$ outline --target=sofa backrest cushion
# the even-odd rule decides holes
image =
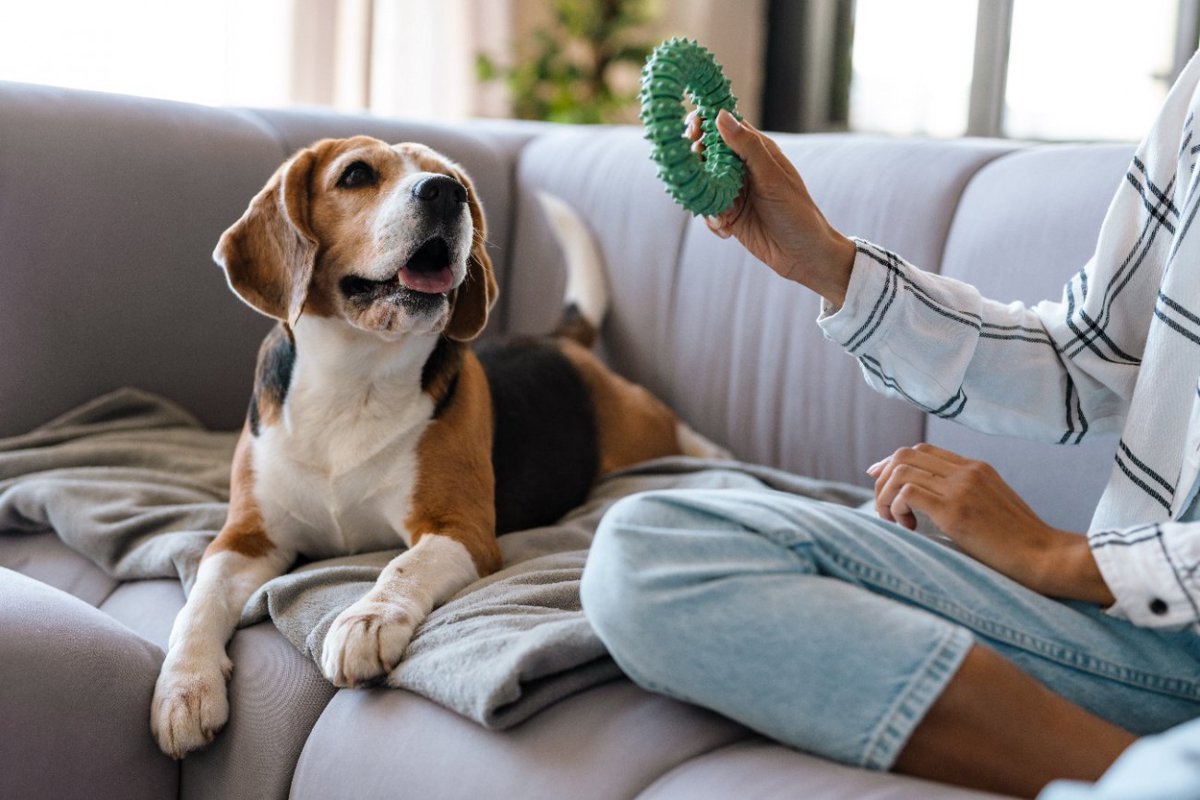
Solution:
[[[239,215],[280,161],[280,146],[253,124],[231,112],[184,104],[0,83],[0,242],[3,276],[0,298],[0,435],[21,432],[106,391],[131,384],[181,401],[207,423],[233,429],[244,417],[257,345],[268,323],[232,297],[211,254],[221,232]]]

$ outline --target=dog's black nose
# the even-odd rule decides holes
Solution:
[[[442,218],[451,218],[459,213],[459,205],[466,202],[467,196],[465,187],[455,179],[442,175],[435,175],[423,179],[413,187],[412,192],[413,197],[427,204],[431,212]]]

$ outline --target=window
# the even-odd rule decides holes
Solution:
[[[290,0],[206,0],[192,3],[175,0],[108,0],[96,2],[66,0],[61,2],[11,2],[0,5],[0,79],[50,84],[214,104],[280,105],[289,98]]]
[[[980,0],[976,3],[948,0],[857,0],[855,6],[849,120],[851,129],[905,135],[953,136],[967,134],[1042,139],[1137,139],[1146,132],[1171,83],[1196,48],[1200,32],[1200,0]]]
[[[974,4],[957,0],[857,0],[854,30],[850,90],[850,127],[856,130],[881,131],[904,135],[958,136],[966,132],[966,113],[970,93],[976,18]]]
[[[497,0],[469,21],[465,13],[469,0],[102,0],[46,0],[42,2],[0,2],[0,78],[214,105],[281,106],[292,104],[325,105],[428,117],[456,118],[467,114],[474,54],[476,28],[486,20],[503,36],[508,32],[495,23]]]
[[[1044,139],[1139,139],[1147,132],[1169,88],[1173,64],[1173,44],[1179,4],[1174,0],[1143,0],[1137,3],[1098,3],[1087,0],[1060,0],[1037,2],[1021,0],[1014,5],[1002,131],[1012,137]]]

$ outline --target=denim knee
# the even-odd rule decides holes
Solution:
[[[691,611],[699,586],[734,575],[787,571],[795,580],[793,592],[804,591],[803,574],[817,571],[807,553],[795,551],[754,530],[738,517],[734,500],[709,491],[662,490],[622,498],[603,516],[593,541],[581,583],[581,602],[587,619],[615,659],[639,682],[650,680],[650,663],[659,661],[648,652],[657,649],[680,623],[692,617]],[[639,681],[638,666],[644,667]]]
[[[658,616],[645,611],[652,605],[653,588],[640,571],[645,565],[638,556],[643,548],[636,543],[633,531],[654,516],[655,499],[651,493],[622,498],[602,518],[590,548],[580,587],[582,607],[588,620],[610,651],[620,647],[625,638],[641,639],[644,635],[632,629],[638,625],[652,623]]]

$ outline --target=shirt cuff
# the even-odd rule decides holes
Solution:
[[[852,353],[862,350],[869,342],[885,334],[891,323],[890,311],[897,292],[899,267],[897,257],[865,240],[852,238],[856,246],[856,253],[844,301],[840,309],[823,299],[817,321],[826,338],[839,344]]]
[[[1138,626],[1155,628],[1180,629],[1197,626],[1198,622],[1195,601],[1181,585],[1181,577],[1172,563],[1164,537],[1164,527],[1180,523],[1161,523],[1149,527],[1120,531],[1098,531],[1090,535],[1089,542],[1100,572],[1117,603],[1106,610],[1111,616],[1129,621]]]

